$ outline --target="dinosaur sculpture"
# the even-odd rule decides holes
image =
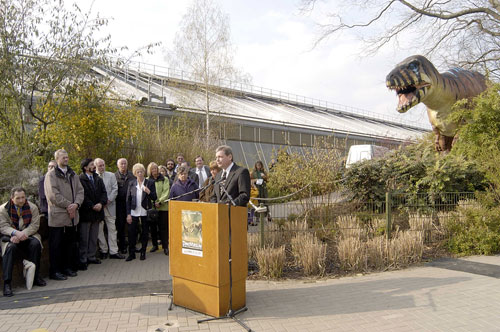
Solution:
[[[453,104],[458,100],[465,98],[470,98],[478,95],[486,89],[486,84],[484,76],[477,72],[454,68],[440,74],[431,62],[422,55],[415,55],[407,58],[397,65],[386,77],[386,84],[389,89],[396,91],[398,98],[398,112],[404,113],[421,102],[427,106],[427,113],[434,132],[436,136],[435,147],[437,151],[449,152],[453,144],[458,124],[453,122],[448,119]]]

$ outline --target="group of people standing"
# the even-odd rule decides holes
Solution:
[[[169,255],[168,210],[168,200],[175,200],[229,203],[240,206],[246,206],[250,198],[251,185],[265,189],[267,178],[262,163],[252,172],[252,180],[248,170],[235,164],[230,146],[220,146],[216,151],[216,159],[207,166],[201,156],[195,157],[195,168],[191,169],[181,153],[177,157],[177,163],[169,158],[164,166],[151,162],[146,168],[140,163],[134,164],[130,172],[126,158],[118,158],[116,174],[106,170],[105,160],[98,158],[81,160],[79,176],[70,166],[68,153],[61,149],[54,153],[55,160],[49,162],[48,171],[39,181],[40,215],[36,205],[26,200],[24,188],[14,188],[10,201],[0,208],[0,231],[5,237],[2,244],[4,280],[4,296],[11,296],[12,260],[7,259],[10,251],[22,250],[33,266],[30,277],[35,285],[44,286],[45,282],[39,275],[41,240],[37,233],[41,215],[47,217],[49,232],[49,278],[55,280],[65,280],[69,277],[76,277],[78,270],[87,270],[89,264],[101,264],[101,259],[124,259],[130,261],[136,259],[136,253],[140,253],[140,260],[145,260],[148,241],[151,233],[152,246],[150,252],[159,251],[159,239],[165,255]],[[17,243],[30,239],[22,248]],[[140,248],[135,247],[139,239]]]

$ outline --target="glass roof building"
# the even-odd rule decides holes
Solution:
[[[262,160],[267,167],[278,149],[284,148],[291,152],[296,151],[300,153],[312,147],[318,138],[325,139],[339,149],[346,150],[353,144],[374,144],[394,147],[406,142],[411,142],[430,130],[428,126],[403,121],[394,117],[383,116],[358,109],[274,90],[226,81],[218,81],[213,84],[206,85],[187,73],[141,63],[130,63],[126,66],[113,66],[105,68],[95,68],[95,72],[113,79],[112,91],[120,96],[141,101],[141,105],[161,122],[160,118],[174,116],[178,111],[197,116],[204,121],[208,96],[211,121],[225,123],[220,127],[220,138],[233,148],[234,160],[250,168],[258,160]]]

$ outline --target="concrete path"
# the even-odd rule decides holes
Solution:
[[[291,331],[457,331],[500,331],[500,256],[447,259],[404,270],[335,279],[312,281],[247,281],[247,301],[248,311],[237,316],[255,331],[262,332]],[[168,292],[172,286],[168,271],[168,257],[161,252],[148,254],[145,261],[106,260],[100,265],[91,265],[88,271],[79,272],[79,276],[65,281],[49,281],[45,288],[34,287],[31,291],[15,289],[15,296],[11,298],[0,297],[0,332],[40,331],[63,332],[76,331],[145,331],[244,331],[242,327],[230,319],[198,324],[197,320],[206,316],[178,307],[168,310],[170,299],[165,296],[151,296],[151,292]]]

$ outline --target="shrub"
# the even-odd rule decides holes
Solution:
[[[466,192],[485,189],[486,185],[485,174],[474,161],[466,160],[462,155],[452,154],[442,155],[434,151],[433,140],[430,135],[418,143],[399,148],[380,159],[370,160],[353,164],[345,173],[345,186],[352,194],[352,198],[364,202],[374,201],[379,203],[385,200],[386,191],[414,194],[424,192]]]
[[[323,275],[326,267],[326,253],[327,245],[321,242],[311,233],[303,233],[301,234],[297,234],[292,240],[291,242],[293,257],[294,255],[296,263],[304,269],[304,274],[309,275]]]
[[[36,169],[30,168],[28,158],[18,149],[9,145],[0,145],[0,202],[5,203],[10,197],[10,190],[16,186],[21,186],[25,188],[28,199],[34,203],[38,203],[38,181],[41,175]]]
[[[459,255],[475,255],[479,254],[490,255],[500,252],[500,210],[498,207],[492,208],[486,208],[478,204],[472,204],[470,205],[460,205],[457,210],[452,216],[447,225],[451,236],[448,242],[448,247],[450,251]]]
[[[308,185],[310,185],[307,190],[304,190],[294,196],[294,199],[306,197],[313,195],[323,195],[337,190],[339,186],[338,181],[341,177],[343,171],[342,156],[345,146],[344,140],[336,140],[332,143],[324,139],[317,138],[312,149],[305,149],[301,152],[296,150],[289,152],[285,149],[278,151],[277,160],[275,165],[269,173],[269,180],[267,184],[270,197],[277,197],[296,192]]]
[[[283,269],[286,259],[285,246],[278,247],[280,248],[265,247],[261,249],[257,249],[256,256],[259,268],[259,274],[264,277],[275,278],[280,278],[283,273]]]

